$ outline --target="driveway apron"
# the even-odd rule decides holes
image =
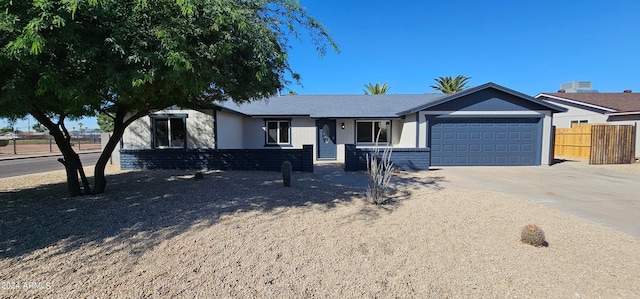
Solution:
[[[568,161],[551,166],[529,167],[444,167],[439,170],[450,174],[461,179],[442,184],[446,188],[473,189],[483,189],[504,193],[543,204],[549,207],[569,213],[585,219],[611,227],[640,238],[640,174],[623,172],[591,166],[583,162]]]

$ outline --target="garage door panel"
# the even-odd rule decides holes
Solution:
[[[493,152],[498,152],[505,153],[509,152],[507,150],[507,144],[496,144],[495,147],[495,151]]]
[[[465,119],[435,120],[431,126],[431,151],[432,166],[460,165],[536,165],[539,154],[539,119],[535,118],[531,119],[527,118],[519,119]]]

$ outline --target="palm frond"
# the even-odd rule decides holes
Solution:
[[[381,83],[377,83],[374,85],[370,83],[364,85],[366,89],[363,89],[365,95],[386,94],[390,88],[388,84],[386,82],[381,85],[379,84]]]
[[[472,77],[468,77],[461,75],[456,76],[458,77],[453,78],[450,76],[443,77],[439,77],[434,79],[437,84],[429,86],[434,89],[442,92],[446,94],[452,94],[460,91],[464,89],[466,85],[471,78]]]

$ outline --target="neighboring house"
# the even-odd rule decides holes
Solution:
[[[554,126],[561,128],[569,128],[574,124],[603,124],[607,123],[615,125],[637,125],[640,121],[640,93],[634,93],[630,90],[618,93],[602,93],[591,90],[583,90],[580,92],[568,92],[562,89],[558,92],[554,93],[540,93],[535,98],[567,109],[567,112],[554,117],[553,122]],[[636,157],[640,157],[640,135],[636,133]]]
[[[329,160],[344,162],[346,169],[362,169],[363,153],[377,146],[393,148],[394,163],[405,169],[427,169],[431,166],[468,165],[549,165],[551,161],[552,115],[565,109],[493,83],[486,83],[455,94],[381,95],[286,95],[238,105],[232,102],[217,104],[214,109],[192,110],[170,109],[156,112],[135,122],[127,129],[123,138],[123,168],[187,167],[175,161],[186,160],[201,167],[235,169],[239,168],[276,170],[284,158],[298,161],[294,168],[309,170],[308,166],[314,161]],[[299,157],[282,156],[296,151],[304,152]],[[216,160],[224,160],[221,166]]]

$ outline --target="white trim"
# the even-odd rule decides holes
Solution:
[[[265,125],[262,129],[265,131],[266,145],[292,145],[291,135],[292,131],[291,120],[284,120],[274,119],[272,120],[265,120]],[[269,142],[270,135],[269,134],[269,123],[276,123],[276,142]],[[281,123],[287,123],[288,126],[287,131],[287,137],[288,141],[283,143],[280,139],[281,135]]]
[[[564,98],[541,93],[542,94],[538,94],[535,98],[537,99],[542,96],[549,98],[567,102],[592,108],[603,110],[609,112],[616,112],[617,110],[612,109],[603,107],[601,106],[590,104],[575,100],[568,99]]]
[[[605,115],[614,116],[631,115],[640,115],[640,111],[632,111],[630,112],[622,112],[612,113],[608,113]]]
[[[452,116],[459,115],[477,115],[481,116],[488,115],[544,115],[544,111],[531,110],[529,111],[424,111],[426,115],[454,115]]]

